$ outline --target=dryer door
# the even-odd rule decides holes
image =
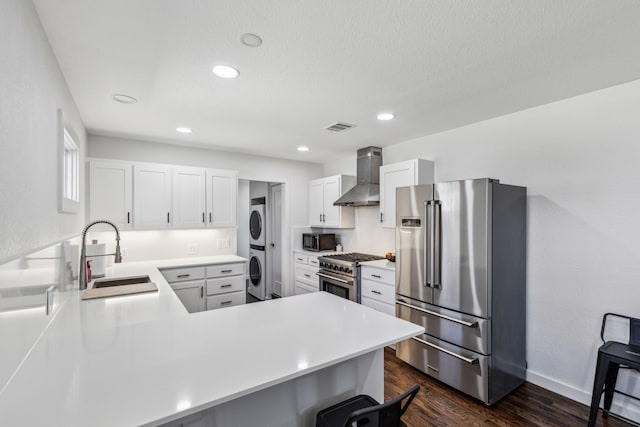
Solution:
[[[252,239],[257,240],[259,239],[262,232],[262,219],[260,214],[257,210],[251,211],[250,220],[250,232]]]
[[[249,270],[250,280],[253,286],[259,287],[262,280],[262,267],[260,261],[257,256],[252,256],[250,260],[249,266]]]

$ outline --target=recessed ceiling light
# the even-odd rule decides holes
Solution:
[[[246,33],[241,36],[241,42],[245,45],[249,47],[257,47],[261,46],[262,42],[262,40],[258,35],[250,33]]]
[[[222,65],[217,65],[213,67],[213,73],[220,78],[231,79],[238,77],[239,73],[240,72],[236,69],[230,66]]]
[[[192,129],[184,127],[177,127],[176,130],[177,132],[187,134],[192,133]]]
[[[392,113],[381,113],[377,115],[377,119],[381,121],[386,121],[394,119],[395,115]]]
[[[112,99],[120,103],[130,104],[138,102],[137,101],[137,99],[127,95],[121,94],[112,94]]]
[[[309,147],[305,146],[301,146],[297,147],[297,150],[301,152],[307,152],[309,151]]]

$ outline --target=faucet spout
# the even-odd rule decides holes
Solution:
[[[86,235],[90,228],[97,224],[106,224],[111,226],[115,230],[116,236],[116,245],[114,263],[122,263],[122,258],[120,246],[120,235],[117,226],[112,222],[105,220],[97,220],[88,224],[84,229],[82,235],[82,242],[80,260],[79,279],[79,290],[85,290],[88,285],[87,279],[86,260],[87,257],[86,252]]]

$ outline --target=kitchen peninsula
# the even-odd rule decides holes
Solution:
[[[383,346],[424,332],[420,327],[323,292],[189,314],[157,268],[237,262],[240,257],[224,256],[118,264],[108,274],[113,277],[144,274],[157,284],[159,292],[86,301],[80,300],[80,293],[68,299],[0,394],[0,425],[104,426],[127,425],[195,425],[202,420],[212,420],[218,425],[312,425],[318,409],[358,393],[366,393],[383,400]]]

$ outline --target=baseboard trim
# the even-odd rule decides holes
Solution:
[[[526,376],[526,380],[531,383],[583,404],[589,407],[591,402],[591,390],[587,391],[578,388],[569,384],[561,382],[531,370],[527,370]],[[612,404],[611,412],[626,418],[636,423],[640,424],[640,402],[621,395],[614,395],[614,400]]]

